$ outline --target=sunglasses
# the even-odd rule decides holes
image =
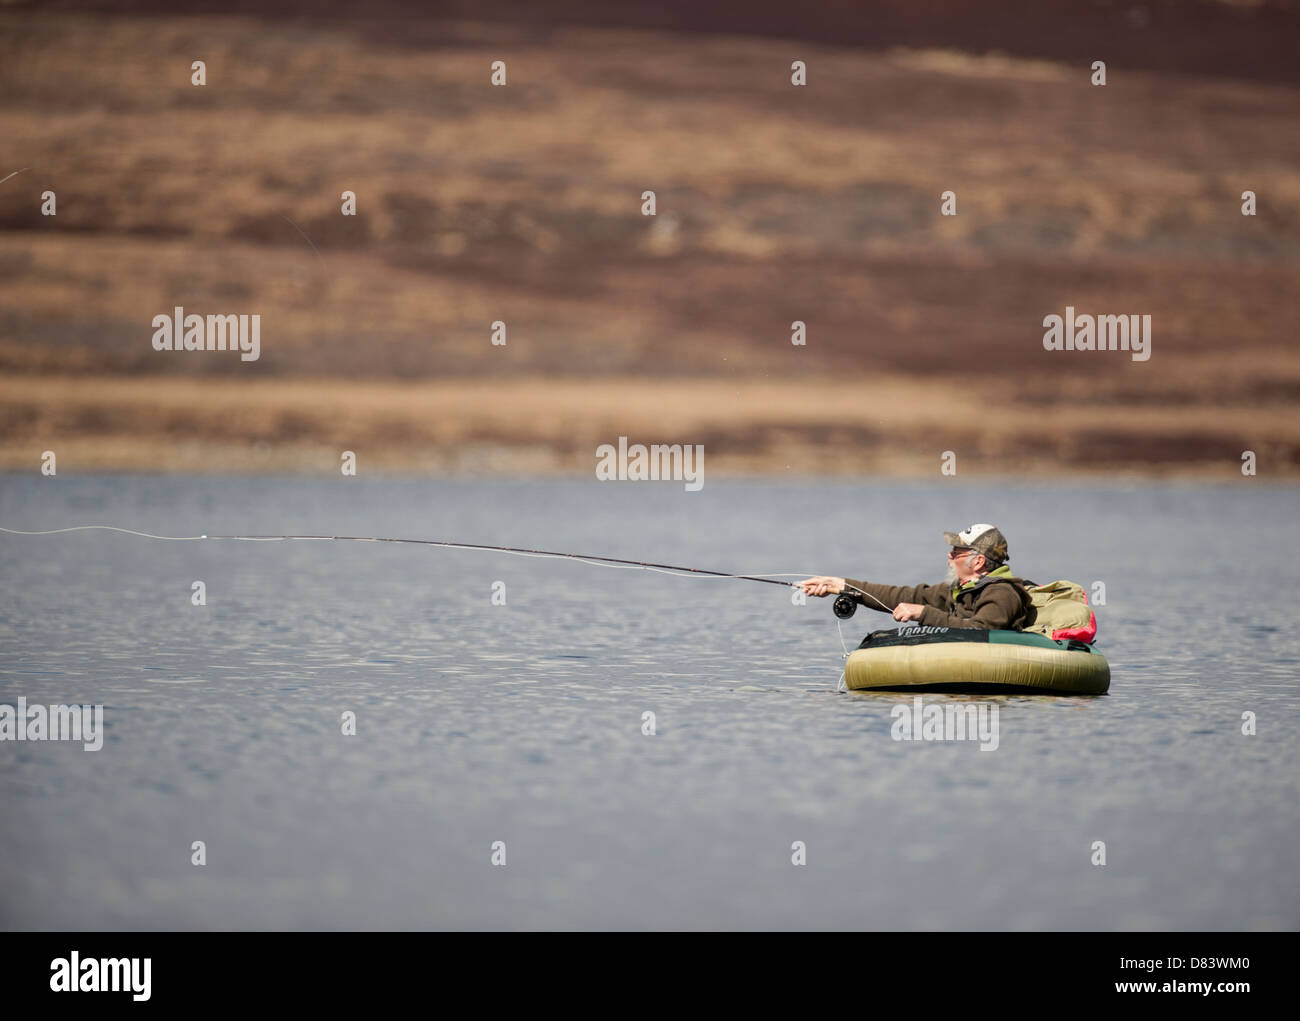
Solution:
[[[957,558],[979,552],[971,548],[958,548],[950,551],[946,556],[950,559]]]

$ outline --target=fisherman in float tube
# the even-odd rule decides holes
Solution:
[[[938,585],[893,586],[830,576],[816,576],[796,583],[806,594],[821,597],[834,594],[850,600],[848,616],[856,603],[891,614],[896,621],[936,627],[1021,630],[1033,620],[1034,608],[1026,585],[1033,585],[1013,575],[1008,566],[1008,544],[1002,533],[991,524],[979,523],[958,532],[943,532],[949,546],[947,579]]]

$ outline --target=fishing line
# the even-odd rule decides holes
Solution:
[[[842,669],[836,690],[841,691],[847,690],[845,681],[846,673],[846,662],[849,657],[850,653],[844,640],[842,630],[842,619],[836,614],[836,625],[843,652],[842,658],[845,664]]]
[[[24,531],[0,526],[0,532],[26,536],[49,535],[88,530],[103,530],[163,541],[194,541],[217,540],[262,542],[285,541],[347,541],[416,544],[442,548],[497,552],[528,557],[572,560],[593,566],[643,570],[678,577],[711,578],[741,580],[798,588],[795,583],[776,579],[802,576],[796,572],[733,573],[608,557],[494,545],[408,538],[311,535],[227,535],[205,534],[193,536],[169,536],[106,525],[83,525],[47,530]],[[849,619],[856,607],[856,599],[843,591],[835,600],[834,611],[838,619]],[[854,586],[845,586],[860,598],[873,600],[885,613],[893,609],[874,596]]]
[[[565,559],[600,567],[642,570],[684,578],[746,580],[798,589],[798,585],[778,578],[801,576],[793,572],[740,574],[617,558],[494,545],[405,538],[308,535],[226,535],[168,536],[105,525],[83,525],[48,530],[24,531],[0,526],[0,532],[27,536],[50,535],[89,530],[104,530],[162,541],[205,541],[216,540],[262,542],[295,541],[346,541],[414,544],[442,548],[495,552],[535,558]],[[857,600],[846,591],[837,595],[834,606],[837,629],[845,661],[850,654],[842,632],[842,621],[852,616]],[[893,612],[891,608],[872,595],[854,586],[845,585],[859,598],[870,599],[886,612]],[[842,670],[837,690],[845,690],[845,676]]]
[[[697,579],[730,579],[734,581],[754,581],[766,585],[782,585],[786,588],[799,588],[793,581],[779,581],[780,577],[801,577],[793,572],[730,574],[726,571],[708,571],[701,567],[677,567],[672,564],[640,561],[578,553],[557,553],[553,550],[525,549],[518,546],[493,546],[476,542],[454,542],[432,538],[392,538],[380,536],[162,536],[107,524],[78,524],[68,528],[49,528],[33,532],[0,526],[0,531],[13,536],[53,536],[68,532],[100,531],[170,542],[199,542],[215,540],[242,542],[399,542],[419,546],[436,546],[440,549],[466,549],[509,554],[515,557],[533,557],[585,563],[592,567],[610,567],[625,571],[650,571],[656,574]],[[842,621],[852,617],[858,603],[854,596],[874,602],[888,614],[894,609],[862,589],[846,584],[855,593],[841,592],[835,602],[836,627],[845,659],[849,659],[849,646],[845,644]],[[839,691],[844,691],[844,672],[840,671]]]
[[[538,558],[567,559],[590,565],[624,569],[636,569],[682,577],[710,578],[744,580],[796,588],[793,582],[776,580],[780,578],[807,576],[792,572],[741,574],[617,558],[495,545],[421,539],[332,535],[226,535],[206,534],[190,536],[168,536],[105,525],[83,525],[49,530],[25,531],[0,526],[0,532],[18,535],[47,535],[86,530],[104,530],[164,541],[193,541],[216,540],[262,542],[289,541],[347,541],[415,544],[443,548],[498,552],[513,555]]]

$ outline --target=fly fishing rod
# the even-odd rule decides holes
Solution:
[[[207,541],[216,540],[262,542],[287,541],[330,541],[396,543],[429,546],[441,548],[496,552],[523,556],[571,560],[591,565],[644,570],[681,577],[703,577],[750,581],[799,589],[796,583],[778,579],[798,574],[741,574],[628,559],[497,545],[392,537],[371,537],[336,535],[228,535],[206,534],[194,536],[167,536],[106,525],[83,525],[50,530],[24,531],[0,526],[0,532],[17,535],[47,535],[88,530],[104,530],[164,541]],[[838,595],[833,604],[833,612],[840,620],[853,617],[859,599],[845,591]],[[849,585],[857,597],[871,599],[887,611],[891,609],[869,594]]]
[[[748,574],[740,574],[627,559],[496,545],[420,539],[380,537],[289,535],[283,536],[244,536],[208,535],[201,538],[251,541],[314,540],[376,542],[417,544],[445,548],[498,552],[546,558],[569,559],[585,563],[618,565],[667,573],[698,575],[739,580],[746,580],[789,587],[797,587],[791,582],[777,580],[773,577]]]
[[[18,535],[46,535],[84,530],[106,530],[166,541],[228,540],[233,541],[337,541],[415,544],[442,548],[487,551],[546,558],[567,559],[598,565],[609,565],[686,576],[702,576],[751,581],[797,588],[794,582],[779,580],[777,575],[741,574],[627,559],[498,545],[407,538],[334,535],[229,535],[207,534],[192,536],[167,536],[104,525],[86,525],[42,531],[23,531],[0,526],[0,532]]]

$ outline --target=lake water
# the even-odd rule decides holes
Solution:
[[[1300,922],[1297,727],[1300,706],[1296,492],[1244,478],[1237,486],[709,482],[699,493],[668,483],[339,480],[0,476],[0,525],[27,530],[101,523],[169,535],[296,532],[452,539],[642,559],[739,572],[831,573],[901,584],[937,580],[944,571],[943,531],[990,519],[1009,536],[1013,568],[1032,579],[1105,583],[1098,644],[1113,667],[1106,698],[998,697],[1000,743],[893,741],[894,694],[835,693],[843,653],[828,599],[792,606],[789,589],[748,582],[681,578],[560,561],[392,544],[308,542],[164,542],[107,532],[0,538],[0,702],[103,704],[106,739],[98,752],[67,742],[0,742],[0,926],[11,929],[449,928],[1294,929]],[[850,646],[889,618],[863,609],[843,629]],[[193,581],[205,582],[207,606],[191,605]],[[206,844],[206,865],[190,864],[194,841]],[[493,842],[505,842],[506,866],[491,864]],[[1256,735],[1242,735],[1243,712],[1256,714]],[[1092,865],[1094,841],[1105,842],[1106,865]],[[346,711],[356,713],[356,736],[341,734]],[[806,866],[790,863],[796,840],[806,847]],[[504,583],[506,606],[492,605],[493,583]],[[657,733],[642,734],[644,712],[655,713]]]

